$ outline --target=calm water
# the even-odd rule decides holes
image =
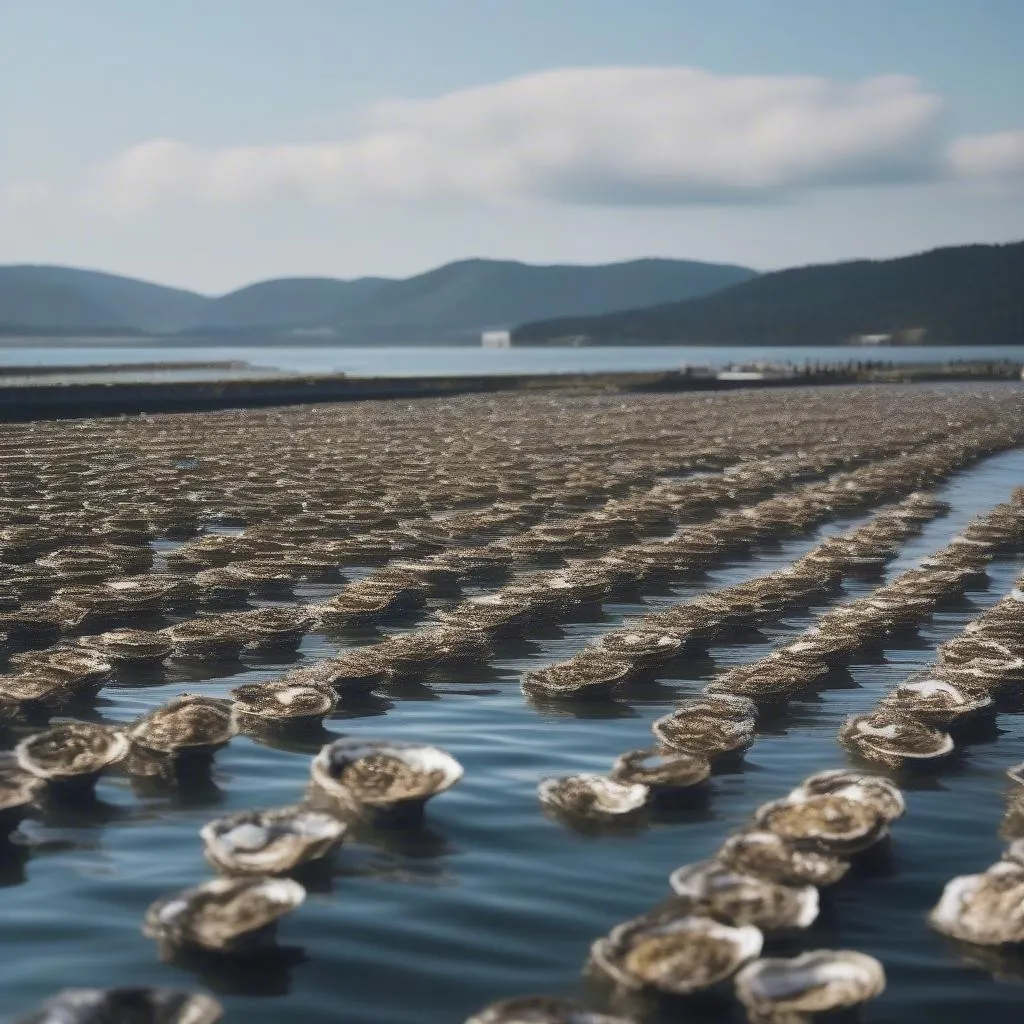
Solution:
[[[841,522],[715,571],[705,582],[647,593],[645,604],[608,604],[599,618],[551,628],[480,669],[382,694],[326,722],[328,733],[429,740],[451,750],[467,768],[463,783],[430,804],[424,829],[411,834],[368,834],[344,846],[303,907],[281,923],[279,956],[254,968],[203,957],[164,964],[138,930],[145,907],[157,896],[210,877],[196,832],[209,819],[230,810],[292,802],[303,794],[310,758],[326,736],[286,749],[239,738],[218,754],[211,781],[175,796],[139,795],[124,778],[104,779],[93,807],[24,825],[27,846],[0,866],[0,983],[5,1009],[17,1013],[62,986],[135,983],[208,987],[222,996],[230,1021],[371,1024],[445,1024],[501,996],[541,991],[578,993],[580,966],[594,937],[667,896],[670,870],[708,855],[761,801],[779,796],[812,771],[845,763],[834,734],[845,715],[865,710],[895,681],[928,661],[933,648],[1008,589],[1022,565],[1010,559],[994,563],[991,586],[961,611],[940,613],[913,644],[888,651],[885,663],[853,665],[848,685],[798,702],[755,743],[741,769],[714,777],[707,807],[655,820],[632,834],[583,837],[544,817],[534,795],[538,779],[551,774],[606,770],[615,754],[650,743],[649,724],[681,697],[697,693],[714,668],[757,658],[775,641],[805,627],[811,616],[794,616],[750,642],[712,649],[712,659],[683,661],[657,684],[617,704],[555,714],[532,707],[518,689],[521,670],[564,657],[626,616],[784,565],[821,537],[860,519]],[[895,825],[891,864],[827,892],[820,922],[797,941],[800,948],[849,947],[878,955],[889,973],[889,989],[867,1014],[874,1022],[1020,1022],[1024,985],[970,968],[923,920],[950,875],[983,869],[998,855],[1004,767],[1024,759],[1024,719],[1004,714],[989,738],[971,745],[939,774],[908,788],[908,814]],[[948,540],[978,511],[1004,499],[1024,478],[1024,450],[981,462],[940,489],[954,509],[908,544],[890,576]],[[224,695],[233,685],[274,676],[286,665],[250,662],[231,677],[204,678],[172,664],[160,677],[104,690],[96,711],[104,721],[124,721],[186,689]],[[343,639],[309,635],[299,653],[304,661],[371,638],[368,633]],[[686,1018],[719,1022],[735,1019],[724,1014]],[[870,588],[848,583],[850,597]]]
[[[761,360],[802,364],[806,361],[884,360],[929,362],[960,359],[1008,359],[1024,362],[1024,346],[962,347],[822,347],[818,348],[637,346],[581,348],[518,348],[487,350],[476,347],[372,347],[279,345],[233,346],[206,345],[168,346],[97,345],[85,339],[74,345],[17,344],[10,338],[0,348],[0,377],[4,366],[148,362],[162,358],[169,360],[246,360],[255,367],[298,373],[345,372],[364,375],[473,374],[530,372],[537,373],[675,369],[683,362],[716,366]],[[143,373],[135,379],[202,379],[212,375],[195,370],[161,374]],[[211,376],[237,375],[219,371]]]

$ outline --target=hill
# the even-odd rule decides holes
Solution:
[[[572,314],[593,314],[702,295],[752,277],[756,272],[743,267],[678,260],[653,259],[598,266],[534,266],[516,262],[477,259],[458,262],[403,280],[364,278],[348,281],[321,277],[267,280],[215,298],[113,275],[61,267],[29,266],[0,267],[0,331],[5,333],[136,332],[160,334],[215,332],[221,334],[279,333],[310,328],[331,328],[345,341],[426,341],[469,340],[486,328],[509,328],[522,321]]]
[[[273,330],[318,327],[337,324],[343,320],[347,313],[391,283],[385,278],[364,278],[348,281],[329,278],[296,278],[292,279],[276,279],[251,285],[212,300],[194,317],[191,327],[198,332],[207,327],[222,330],[259,328]]]
[[[26,328],[34,332],[49,330],[82,332],[128,330],[147,332],[176,331],[189,324],[209,299],[196,293],[111,274],[73,268],[29,265],[0,266],[0,323],[7,329]]]
[[[513,333],[516,344],[551,344],[571,338],[580,343],[765,344],[841,344],[855,335],[924,331],[923,340],[931,344],[1024,344],[1024,242],[1001,245],[975,245],[946,248],[897,259],[816,265],[769,273],[705,297],[593,317],[570,317],[523,324]]]
[[[347,331],[404,332],[428,333],[438,336],[475,333],[488,328],[510,328],[524,320],[551,317],[571,311],[582,314],[598,314],[631,305],[650,304],[702,295],[755,276],[753,271],[743,267],[676,260],[648,259],[600,266],[530,265],[517,262],[476,259],[453,263],[382,288],[363,305],[352,309],[342,325]]]

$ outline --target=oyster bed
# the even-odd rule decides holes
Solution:
[[[704,690],[731,692],[739,669],[812,637],[820,617],[914,568],[1024,483],[1024,410],[1016,387],[981,389],[871,388],[714,396],[530,395],[6,427],[0,439],[0,617],[7,662],[0,667],[5,752],[67,719],[114,728],[84,786],[56,776],[23,784],[26,816],[1,852],[0,980],[16,1020],[61,987],[156,985],[207,993],[223,1003],[227,1020],[345,1020],[394,1024],[462,1020],[500,999],[548,991],[611,1014],[622,1012],[579,974],[593,940],[667,898],[669,873],[711,857],[755,812],[819,770],[853,764],[835,738],[846,718],[876,712],[902,682],[932,676],[938,648],[1009,592],[1022,567],[1015,540],[1001,542],[964,598],[895,610],[876,597],[895,625],[871,651],[829,670],[758,711],[752,746],[741,759],[675,767],[694,798],[586,821],[543,811],[536,788],[543,779],[607,775],[618,756],[653,746],[652,724]],[[1000,686],[998,714],[956,734],[956,751],[929,773],[872,768],[898,781],[908,805],[883,856],[822,890],[818,918],[798,935],[765,941],[764,958],[843,949],[878,958],[887,986],[865,1011],[870,1020],[1017,1019],[1014,958],[982,958],[929,930],[927,916],[950,877],[982,871],[1002,854],[999,825],[1017,806],[1002,773],[1024,759],[1024,735],[1012,686]],[[210,855],[198,833],[250,836],[265,820],[244,813],[302,803],[315,755],[338,737],[442,748],[458,761],[421,817],[395,821],[293,808],[340,846],[296,870],[306,898],[289,889],[275,944],[241,957],[167,943],[158,903],[213,880],[225,857]],[[216,700],[233,725],[211,737],[187,772],[172,772],[146,739],[149,717],[185,692]],[[734,585],[787,571],[808,552],[808,564],[837,566],[842,585],[814,584],[806,601],[757,604]],[[921,486],[950,506],[915,509],[900,535],[821,542],[886,517]],[[595,693],[544,692],[526,681],[582,653]],[[687,1020],[742,1021],[743,1007],[728,995],[686,1007]],[[756,515],[756,536],[738,526]]]

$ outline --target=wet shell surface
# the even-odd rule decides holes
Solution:
[[[437,747],[421,744],[351,738],[342,738],[323,747],[312,763],[311,776],[314,784],[346,808],[357,811],[365,809],[386,811],[406,805],[420,805],[455,785],[463,776],[463,768],[454,757]]]
[[[334,711],[338,703],[338,697],[334,690],[326,686],[281,680],[272,682],[249,684],[237,687],[230,692],[233,702],[233,710],[236,714],[274,721],[299,721],[318,720]]]
[[[720,714],[718,695],[706,701],[699,700],[686,702],[674,711],[652,723],[652,732],[659,742],[670,749],[704,756],[712,760],[728,755],[737,755],[747,749],[754,741],[756,724],[753,717],[740,717],[738,713]]]
[[[148,749],[164,753],[211,750],[228,742],[238,729],[233,719],[230,702],[216,698],[185,694],[145,715],[129,728],[128,735],[133,743]]]
[[[793,886],[784,885],[756,876],[736,871],[717,861],[713,860],[682,867],[672,873],[669,880],[673,891],[677,894],[694,900],[697,906],[719,920],[725,920],[734,925],[753,925],[765,932],[784,931],[807,928],[817,919],[819,907],[818,891],[813,885]]]
[[[839,742],[866,759],[897,768],[904,765],[934,762],[951,754],[954,749],[954,742],[947,732],[930,726],[909,715],[883,710],[877,710],[871,714],[849,717],[838,733]]]
[[[627,989],[638,990],[648,989],[674,995],[687,995],[710,989],[731,977],[740,967],[760,954],[763,944],[763,934],[754,926],[733,927],[703,916],[687,915],[662,920],[656,915],[626,922],[613,929],[608,936],[597,940],[591,948],[591,959],[594,965],[617,984]]]
[[[144,935],[174,945],[192,945],[218,951],[228,951],[258,940],[262,932],[279,918],[301,904],[305,898],[305,889],[291,878],[217,878],[154,903],[147,910],[143,926]]]
[[[992,707],[992,698],[983,691],[937,678],[929,678],[920,680],[904,682],[898,686],[880,702],[879,707],[910,715],[929,725],[944,727],[959,719]]]
[[[947,883],[938,902],[929,915],[929,924],[939,932],[962,941],[983,945],[1019,944],[1024,941],[1024,867],[1011,861],[1002,860],[980,874],[955,877]]]
[[[645,785],[624,783],[596,774],[583,774],[543,780],[538,787],[538,796],[543,805],[564,814],[577,817],[607,817],[631,814],[641,809],[648,799],[650,789]]]
[[[750,963],[737,973],[734,984],[737,997],[746,1007],[751,1024],[768,1024],[780,1021],[801,1021],[821,1014],[850,1009],[878,996],[884,991],[886,980],[883,965],[873,957],[855,951],[837,950],[817,950],[792,958],[763,958]]]
[[[587,649],[571,659],[551,665],[546,668],[526,673],[523,679],[522,689],[527,693],[549,698],[568,697],[586,697],[604,694],[617,685],[626,681],[634,673],[634,666],[632,662],[595,649]]]
[[[47,1000],[34,1011],[19,1019],[18,1024],[214,1024],[223,1017],[224,1009],[218,1001],[205,994],[165,988],[121,987],[108,989],[78,988],[65,989]]]
[[[683,643],[680,638],[672,634],[651,630],[619,630],[602,635],[597,647],[615,657],[649,661],[658,661],[671,659],[681,650]]]
[[[20,767],[28,773],[51,782],[59,782],[92,777],[123,759],[129,751],[129,742],[124,733],[111,727],[82,722],[65,722],[24,739],[15,748],[14,752]]]
[[[799,802],[810,797],[835,795],[867,804],[877,814],[889,822],[893,822],[905,813],[906,807],[902,793],[896,785],[887,778],[852,769],[827,769],[808,777],[788,795],[788,802]]]
[[[209,822],[199,831],[205,845],[207,859],[217,868],[228,873],[279,874],[292,870],[299,865],[322,857],[342,839],[347,829],[345,824],[328,815],[296,806],[268,810],[244,811]]]
[[[627,752],[616,758],[609,777],[618,783],[644,785],[654,789],[676,790],[694,787],[704,782],[710,775],[710,762],[704,756],[677,751],[663,751],[655,748]]]
[[[16,825],[26,810],[39,794],[44,785],[43,779],[27,771],[20,765],[14,752],[2,752],[0,756],[0,837]]]
[[[115,662],[142,664],[158,663],[170,655],[173,647],[171,639],[165,633],[138,629],[122,628],[92,636],[81,637],[78,642],[82,646],[90,649]]]
[[[465,1024],[630,1024],[625,1019],[592,1012],[559,997],[542,995],[511,998],[497,1002],[475,1013]]]
[[[887,835],[888,820],[867,802],[840,794],[808,795],[798,799],[785,798],[763,804],[755,812],[753,818],[756,828],[774,833],[799,849],[808,850],[829,856],[846,857],[869,848]]]
[[[762,830],[753,830],[730,837],[719,850],[716,859],[733,870],[787,886],[813,885],[819,887],[834,884],[844,876],[849,868],[849,862],[841,857],[800,849],[773,832]]]

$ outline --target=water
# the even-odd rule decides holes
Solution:
[[[38,339],[7,339],[0,349],[0,376],[4,366],[150,362],[155,360],[246,360],[256,367],[291,373],[336,373],[406,376],[440,374],[472,375],[481,374],[676,370],[682,363],[716,366],[762,360],[774,363],[833,362],[851,360],[910,362],[937,362],[962,359],[1024,361],[1024,346],[796,347],[765,347],[633,346],[484,349],[466,346],[340,346],[278,345],[222,346],[199,342],[186,346],[96,344],[95,340],[83,339],[78,344],[42,345]],[[195,370],[132,375],[131,379],[207,379],[211,374]],[[217,371],[213,377],[238,376],[238,371]]]
[[[714,776],[707,806],[654,819],[633,833],[584,837],[543,816],[534,792],[539,778],[571,772],[605,771],[618,752],[650,744],[649,724],[680,698],[697,692],[715,667],[751,660],[808,624],[810,615],[794,615],[755,638],[712,650],[712,659],[683,661],[655,684],[615,704],[551,712],[532,707],[518,689],[521,671],[564,657],[626,616],[785,565],[822,537],[861,519],[837,523],[716,570],[703,582],[648,592],[645,603],[611,604],[589,621],[568,623],[505,650],[488,666],[378,695],[326,722],[326,733],[427,740],[450,750],[466,767],[463,783],[431,802],[422,831],[367,833],[340,849],[331,872],[310,887],[308,902],[280,925],[278,955],[254,968],[202,956],[161,964],[153,944],[138,934],[143,911],[154,898],[211,876],[196,832],[208,819],[231,810],[293,802],[303,795],[311,756],[330,736],[275,747],[239,737],[217,755],[212,779],[175,795],[135,794],[125,778],[104,778],[95,805],[25,825],[30,845],[0,865],[0,981],[6,1009],[18,1013],[60,986],[157,984],[211,988],[227,1003],[228,1021],[372,1024],[446,1024],[499,997],[536,992],[579,993],[579,968],[594,937],[666,897],[671,869],[707,856],[762,801],[782,795],[809,772],[846,763],[834,735],[845,715],[868,709],[897,679],[929,661],[935,647],[1008,589],[1023,565],[1013,558],[994,563],[990,590],[972,594],[968,608],[942,614],[882,663],[852,665],[850,685],[798,701],[757,740],[740,769]],[[964,963],[951,946],[928,930],[923,918],[950,876],[983,869],[998,856],[1004,767],[1024,759],[1024,718],[1003,714],[988,739],[967,746],[940,774],[907,787],[908,814],[895,825],[891,862],[825,893],[821,920],[795,943],[797,948],[846,947],[872,953],[885,963],[890,986],[867,1014],[876,1024],[924,1021],[957,1024],[974,1016],[991,1024],[1019,1022],[1024,989],[1018,980],[996,979]],[[976,513],[1004,499],[1024,477],[1024,450],[995,456],[956,476],[939,491],[953,504],[953,513],[928,525],[890,568],[890,577],[944,543]],[[104,721],[124,721],[186,689],[224,695],[233,685],[280,674],[286,664],[250,661],[234,675],[213,677],[170,663],[162,678],[104,690],[95,710]],[[300,649],[300,660],[325,656],[346,643],[311,634]],[[706,1010],[686,1019],[718,1024],[740,1019],[724,1010]],[[870,589],[863,581],[846,585],[850,597]]]

